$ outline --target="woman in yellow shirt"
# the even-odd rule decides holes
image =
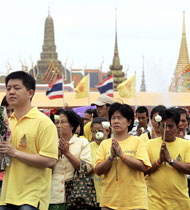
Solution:
[[[138,137],[129,135],[128,133],[132,128],[134,120],[134,114],[133,110],[130,106],[126,104],[115,103],[111,105],[109,112],[109,117],[111,124],[113,130],[114,138],[105,140],[101,143],[97,151],[96,156],[96,165],[95,170],[98,175],[104,175],[102,182],[102,195],[100,199],[100,206],[104,209],[131,210],[137,210],[148,209],[147,194],[147,189],[144,177],[144,172],[151,166],[146,148],[144,142]]]

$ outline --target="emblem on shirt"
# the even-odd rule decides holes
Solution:
[[[27,146],[27,140],[25,134],[21,139],[19,145],[19,147],[26,148]]]
[[[182,159],[181,155],[180,154],[178,155],[176,160],[181,161]]]

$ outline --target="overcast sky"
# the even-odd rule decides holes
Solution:
[[[48,14],[48,7],[50,7],[50,14],[54,21],[55,39],[59,60],[64,64],[67,59],[67,67],[70,67],[73,62],[72,68],[99,68],[104,58],[103,69],[104,73],[108,71],[113,58],[115,35],[115,7],[117,7],[118,27],[118,44],[120,60],[124,73],[129,67],[128,77],[133,75],[136,70],[137,74],[137,91],[139,91],[142,73],[143,54],[144,56],[144,61],[145,79],[147,91],[152,92],[167,92],[177,63],[182,33],[183,10],[186,12],[186,29],[188,48],[190,43],[190,0],[184,0],[102,0],[5,0],[0,0],[0,72],[6,72],[7,61],[15,71],[21,69],[21,65],[20,60],[31,67],[31,57],[35,64],[40,58],[40,54],[42,50],[45,20]]]

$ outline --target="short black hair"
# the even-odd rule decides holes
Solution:
[[[73,111],[71,110],[67,110],[61,109],[57,111],[56,114],[57,115],[63,114],[67,117],[69,124],[73,127],[72,132],[74,134],[76,130],[79,125],[80,124],[78,115]]]
[[[3,100],[1,102],[1,106],[8,107],[6,106],[10,106],[9,105],[6,99],[6,96],[4,96]]]
[[[131,123],[128,128],[128,132],[132,130],[134,121],[134,112],[132,108],[127,104],[123,104],[116,102],[112,104],[111,105],[109,111],[109,119],[111,122],[111,118],[113,114],[117,111],[121,113],[121,115],[127,119],[129,121],[131,121]]]
[[[151,111],[151,115],[150,116],[152,120],[154,114],[157,113],[158,113],[163,110],[163,111],[167,109],[166,108],[164,105],[157,105],[159,106],[155,106]]]
[[[189,121],[189,116],[186,110],[182,108],[178,107],[176,107],[175,110],[176,111],[181,115],[181,114],[185,114],[186,116],[186,120]]]
[[[28,73],[27,73],[23,71],[17,71],[10,73],[5,79],[5,83],[7,88],[7,85],[9,81],[9,80],[14,79],[12,80],[16,79],[21,80],[23,84],[27,90],[31,90],[31,89],[35,91],[36,85],[35,78],[34,80],[33,76]]]
[[[85,113],[87,113],[91,115],[91,117],[93,113],[93,118],[94,118],[98,117],[97,110],[95,109],[90,108],[86,110]]]
[[[147,107],[143,106],[140,106],[136,109],[136,113],[146,113],[146,116],[149,117],[149,115]]]
[[[180,116],[179,112],[176,111],[174,107],[170,107],[172,108],[169,108],[165,110],[160,111],[159,114],[162,118],[162,122],[164,120],[170,119],[174,121],[177,127],[180,121]]]

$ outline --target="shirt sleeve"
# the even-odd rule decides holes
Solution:
[[[46,124],[43,122],[40,127],[39,130],[39,134],[37,138],[38,138],[39,153],[40,155],[52,158],[58,159],[58,139],[57,130],[54,124],[49,122],[48,124],[46,121]]]
[[[104,150],[103,143],[101,143],[96,152],[96,157],[95,166],[96,166],[100,163],[104,161],[106,159],[106,155]]]
[[[184,162],[186,163],[190,163],[190,142],[188,141],[184,143],[186,143],[184,146],[186,147],[185,156]]]
[[[136,153],[135,158],[141,160],[144,164],[145,165],[151,167],[151,163],[149,158],[147,149],[145,144],[142,140],[142,139],[139,138],[138,141],[137,149]]]

